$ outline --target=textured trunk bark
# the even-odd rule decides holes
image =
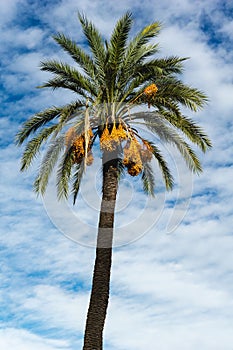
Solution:
[[[83,350],[103,350],[103,330],[106,316],[109,297],[110,285],[110,277],[112,253],[112,247],[115,205],[118,186],[118,181],[117,160],[111,160],[108,162],[104,162],[103,171],[103,190],[98,232],[96,255],[92,284],[92,288],[88,312],[87,315],[86,325]]]

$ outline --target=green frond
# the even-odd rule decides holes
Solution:
[[[153,111],[151,112],[146,112],[134,113],[124,119],[128,122],[135,124],[140,124],[144,125],[151,131],[160,137],[164,141],[166,141],[166,138],[170,140],[169,143],[175,137],[178,144],[180,136],[177,132],[182,132],[190,141],[198,146],[204,152],[212,146],[210,141],[208,137],[204,132],[201,127],[197,125],[190,119],[180,114],[180,115],[172,113],[166,111],[162,111],[158,112]],[[170,127],[174,127],[174,129]]]
[[[170,56],[163,58],[155,59],[149,62],[149,65],[154,65],[161,68],[163,71],[164,75],[171,74],[182,74],[184,69],[183,62],[190,58],[186,57],[183,57],[181,58],[177,56]]]
[[[74,181],[73,182],[72,188],[73,202],[73,206],[76,202],[76,201],[79,191],[82,178],[84,173],[85,167],[85,163],[83,160],[81,163],[76,166],[76,169],[73,176]]]
[[[110,59],[111,63],[115,64],[117,68],[120,62],[121,62],[122,58],[125,53],[128,36],[132,25],[132,15],[130,12],[126,12],[126,13],[117,23],[112,34],[110,41],[110,45],[108,50],[110,54]]]
[[[159,149],[151,142],[147,141],[150,145],[151,146],[153,151],[152,152],[154,156],[158,162],[158,164],[162,173],[162,174],[165,184],[167,190],[172,190],[174,183],[173,177],[168,166]]]
[[[43,129],[40,133],[27,143],[27,144],[24,151],[21,162],[21,171],[27,170],[31,164],[34,158],[35,158],[41,147],[42,143],[46,142],[48,138],[49,138],[52,134],[55,138],[58,134],[66,124],[68,120],[72,119],[71,109],[71,105],[70,105],[66,108],[64,108],[62,113],[60,116],[58,124],[53,125],[47,128]],[[80,134],[83,130],[83,127],[80,125],[84,123],[83,122],[82,120],[77,123],[76,121],[76,128],[79,132]]]
[[[162,142],[168,143],[176,147],[184,159],[187,165],[190,170],[197,173],[202,171],[201,165],[198,158],[195,153],[191,148],[177,132],[170,126],[164,121],[162,119],[158,118],[152,122],[152,121],[145,118],[146,121],[143,124],[151,131],[156,135],[157,135]],[[134,123],[137,124],[137,122]]]
[[[162,76],[166,76],[172,74],[181,74],[183,71],[183,67],[184,69],[182,62],[186,60],[188,58],[180,58],[175,56],[171,56],[166,58],[155,59],[148,61],[138,66],[137,70],[136,70],[135,74],[139,74],[143,77],[145,77],[144,81],[148,80],[152,80],[157,83],[157,79]]]
[[[133,91],[135,88],[134,95],[140,92],[136,89],[141,86],[143,83],[147,85],[151,78],[155,79],[156,77],[155,72],[156,68],[154,66],[153,75],[148,69],[144,71],[142,70],[143,64],[135,60],[134,64],[131,66],[124,66],[119,74],[119,78],[117,84],[117,88],[119,91],[119,97],[120,101],[124,102],[127,98]],[[149,56],[155,54],[157,51],[157,44],[152,45],[147,45],[138,50],[138,58],[142,61],[146,60]],[[161,75],[162,71],[158,66],[157,69],[157,75]]]
[[[118,84],[117,84],[121,63],[126,51],[128,35],[132,24],[132,17],[131,13],[127,12],[117,23],[111,36],[109,44],[106,42],[106,60],[105,71],[106,93],[109,101],[118,101],[119,99],[120,88]]]
[[[19,170],[23,171],[27,170],[36,156],[39,151],[41,146],[57,128],[57,124],[42,130],[38,135],[28,142],[24,151],[21,161],[21,169]]]
[[[155,187],[155,182],[153,170],[151,164],[147,163],[144,163],[143,166],[142,180],[143,184],[143,189],[146,194],[152,197],[154,197]]]
[[[118,83],[120,88],[124,87],[126,82],[134,75],[134,72],[138,64],[143,62],[143,60],[150,55],[150,49],[154,54],[157,48],[155,45],[147,47],[148,41],[158,35],[160,29],[160,25],[159,21],[147,26],[136,35],[129,43],[122,61],[120,68],[119,82]]]
[[[205,94],[199,90],[186,85],[179,80],[175,78],[174,73],[178,72],[181,73],[182,67],[182,62],[185,58],[180,59],[177,57],[169,57],[171,58],[149,61],[139,65],[135,64],[134,68],[131,68],[126,76],[128,83],[132,80],[133,85],[136,78],[140,84],[145,84],[141,88],[141,90],[149,84],[154,82],[158,87],[158,91],[154,97],[150,104],[159,109],[164,108],[169,111],[173,111],[175,113],[180,114],[180,110],[179,105],[183,105],[191,110],[196,112],[200,108],[204,106],[208,100]],[[147,97],[143,95],[137,101],[138,104],[147,102]],[[140,94],[139,89],[134,92]],[[136,96],[132,95],[133,100]]]
[[[57,195],[59,200],[63,198],[68,199],[69,191],[69,181],[71,177],[71,171],[73,163],[73,151],[71,147],[67,149],[66,149],[61,161],[59,165],[58,164],[57,179],[57,184],[56,182],[57,188]]]
[[[154,22],[149,25],[145,26],[139,33],[136,38],[137,38],[136,40],[139,44],[140,46],[145,44],[151,39],[158,35],[161,29],[161,24],[158,22]]]
[[[21,130],[17,133],[16,138],[16,143],[17,145],[21,145],[30,134],[33,133],[46,124],[59,116],[63,108],[64,107],[52,107],[38,113],[25,122],[23,124]]]
[[[72,40],[63,34],[59,33],[55,35],[54,34],[53,38],[74,60],[85,72],[93,81],[96,81],[96,77],[97,73],[96,68],[92,59],[89,55]]]
[[[147,44],[145,45],[141,45],[143,46],[139,49],[138,50],[137,59],[136,63],[138,64],[134,66],[136,67],[134,68],[140,67],[142,63],[146,61],[148,58],[149,57],[156,54],[159,51],[158,44]]]
[[[180,84],[181,85],[173,89],[174,96],[175,97],[171,96],[183,105],[193,111],[196,112],[200,109],[204,107],[204,106],[208,101],[208,97],[201,91],[195,88],[193,88],[183,84],[182,85]]]
[[[86,100],[78,99],[74,99],[76,100],[72,102],[63,106],[60,115],[61,117],[66,116],[68,117],[66,118],[73,118],[74,116],[78,116],[81,111],[82,111],[83,107],[85,107],[86,103]]]
[[[136,61],[137,63],[138,54],[140,51],[139,57],[141,57],[141,51],[142,47],[145,48],[149,41],[151,39],[158,35],[159,32],[161,27],[159,22],[155,22],[150,25],[147,26],[136,35],[131,41],[128,45],[128,46],[127,50],[125,54],[125,58],[123,62],[124,66],[126,64],[132,63]]]
[[[61,88],[70,90],[76,93],[85,98],[89,98],[91,101],[92,99],[88,93],[77,85],[77,83],[71,82],[66,79],[64,79],[59,77],[57,78],[51,79],[46,83],[40,86],[37,87],[40,88],[51,88],[54,90]]]
[[[34,133],[39,129],[50,122],[59,117],[62,116],[68,119],[75,113],[77,113],[79,109],[86,105],[85,104],[82,100],[76,100],[76,101],[64,106],[58,107],[52,107],[40,112],[33,116],[25,122],[23,123],[22,127],[16,136],[15,141],[18,146],[22,145],[22,144],[30,135]]]
[[[198,157],[192,148],[185,142],[182,143],[178,144],[178,142],[176,146],[179,150],[183,157],[187,165],[191,171],[195,173],[198,173],[202,172],[202,167],[200,161]]]
[[[130,81],[127,82],[127,86],[124,87],[126,88],[121,88],[120,91],[119,96],[120,102],[126,103],[131,101],[133,100],[139,95],[143,92],[144,87],[145,86],[141,87],[143,78],[140,76],[138,76],[136,77]]]
[[[37,194],[42,193],[40,194],[44,194],[46,190],[48,183],[49,178],[58,160],[59,155],[62,150],[64,147],[64,136],[61,136],[52,141],[45,155],[42,160],[38,176],[35,180],[34,185],[34,189]]]
[[[158,96],[171,100],[184,106],[195,112],[206,104],[208,100],[207,96],[202,92],[197,89],[189,87],[179,80],[172,76],[164,78],[159,85]],[[156,104],[156,99],[155,102]]]
[[[84,35],[86,36],[91,52],[93,53],[94,63],[96,65],[98,78],[97,76],[98,81],[104,81],[105,74],[106,54],[105,48],[104,45],[103,40],[99,32],[96,28],[92,22],[88,21],[88,20],[85,15],[78,13],[78,17],[82,27]]]
[[[189,169],[193,172],[194,172],[198,173],[202,171],[202,168],[199,160],[193,149],[186,143],[180,135],[173,130],[169,130],[169,127],[163,127],[159,131],[157,127],[158,126],[154,127],[150,124],[146,124],[147,127],[151,130],[156,131],[161,140],[172,145],[176,147],[184,159]]]
[[[91,80],[83,76],[79,71],[72,67],[68,64],[54,60],[47,60],[49,61],[41,62],[40,69],[43,71],[47,71],[52,73],[56,75],[55,79],[48,81],[50,82],[39,87],[54,87],[60,80],[60,83],[66,84],[65,88],[69,88],[69,85],[73,86],[72,91],[76,86],[76,90],[81,89],[93,95],[96,95],[96,89]],[[81,95],[85,94],[84,93],[83,91]],[[64,86],[60,86],[58,87],[62,87]]]
[[[170,113],[166,111],[162,111],[161,114],[161,118],[165,118],[168,122],[186,135],[190,141],[199,146],[202,151],[206,152],[207,149],[212,147],[211,141],[208,137],[204,132],[202,128],[192,121],[191,119],[179,114]]]
[[[180,114],[180,108],[177,102],[170,98],[165,98],[161,91],[158,91],[153,100],[152,102],[151,100],[151,105],[159,110],[159,111],[163,111],[163,110],[171,112],[175,114]],[[146,99],[143,95],[141,99],[145,104],[147,101]]]

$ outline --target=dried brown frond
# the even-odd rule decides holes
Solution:
[[[75,138],[77,134],[74,127],[70,127],[66,133],[65,136],[65,146],[69,148],[72,145]]]
[[[142,148],[141,148],[140,152],[142,161],[145,162],[150,162],[152,160],[153,154],[153,149],[151,145],[146,140],[142,140],[143,142]]]

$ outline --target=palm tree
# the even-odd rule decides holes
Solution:
[[[156,22],[149,24],[130,40],[129,35],[132,24],[132,15],[128,11],[118,21],[109,40],[105,41],[94,25],[82,14],[77,14],[89,47],[88,52],[76,44],[77,43],[60,32],[52,38],[74,59],[75,67],[56,60],[48,60],[41,63],[41,70],[53,73],[53,78],[40,87],[42,88],[63,89],[74,91],[75,101],[63,106],[54,106],[36,114],[24,123],[16,138],[16,143],[20,145],[29,138],[23,153],[21,171],[27,170],[43,145],[48,143],[48,149],[41,163],[39,172],[34,184],[35,191],[39,194],[44,194],[51,174],[56,170],[57,174],[57,189],[58,199],[72,197],[75,203],[86,166],[92,165],[94,145],[99,146],[102,154],[102,196],[91,297],[87,316],[83,350],[100,350],[103,346],[103,332],[109,296],[109,292],[115,205],[119,181],[122,173],[127,172],[131,176],[140,176],[144,191],[153,197],[155,185],[153,168],[156,161],[161,171],[166,189],[171,190],[173,186],[173,177],[159,147],[152,140],[148,140],[136,130],[137,125],[143,125],[159,139],[176,147],[192,172],[200,173],[202,169],[197,155],[186,140],[197,146],[204,152],[211,146],[211,142],[200,127],[182,113],[181,109],[185,108],[195,112],[206,103],[207,99],[204,93],[183,83],[178,77],[182,73],[184,58],[175,57],[157,58],[158,44],[152,41],[160,32],[160,24]],[[137,106],[143,107],[138,111]]]

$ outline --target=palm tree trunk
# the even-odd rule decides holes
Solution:
[[[110,283],[110,276],[112,256],[112,243],[113,237],[114,215],[116,198],[118,186],[118,179],[117,160],[112,160],[108,162],[104,162],[103,171],[103,190],[98,232],[96,255],[92,284],[92,288],[88,312],[87,315],[86,325],[83,350],[102,350],[103,346],[103,330],[106,316],[109,297]]]

